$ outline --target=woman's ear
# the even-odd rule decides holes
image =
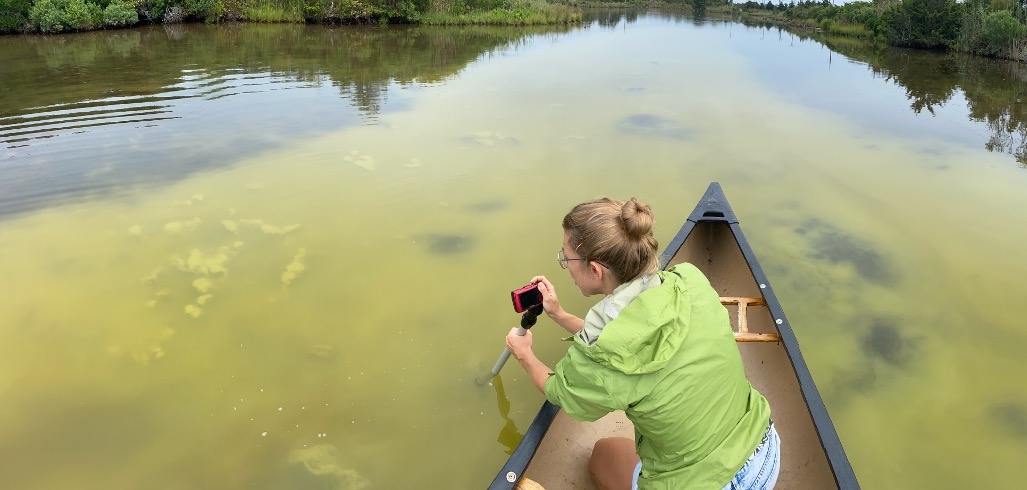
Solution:
[[[601,280],[605,271],[603,266],[598,263],[599,262],[593,261],[589,261],[588,263],[593,273],[597,278]]]

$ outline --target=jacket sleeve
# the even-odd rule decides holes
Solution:
[[[594,421],[615,410],[622,409],[607,389],[609,384],[604,382],[606,368],[589,359],[574,346],[570,348],[566,356],[559,361],[554,369],[555,373],[548,378],[545,384],[545,396],[551,402],[559,406],[574,419],[580,421]]]

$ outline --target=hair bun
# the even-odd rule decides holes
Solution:
[[[653,215],[650,207],[646,204],[639,202],[636,198],[631,198],[622,205],[621,210],[621,218],[628,237],[636,239],[641,239],[652,234],[654,223]]]

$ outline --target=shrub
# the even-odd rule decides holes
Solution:
[[[88,3],[83,0],[40,0],[29,10],[29,21],[43,33],[56,33],[64,31],[89,30],[103,23],[103,13],[98,5],[92,3]]]
[[[186,12],[191,16],[199,20],[203,20],[207,22],[215,22],[218,18],[218,9],[215,0],[185,0],[184,5]]]
[[[0,0],[0,34],[24,31],[29,23],[28,14],[32,4],[31,0]]]
[[[1021,59],[1024,54],[1017,52],[1027,36],[1027,28],[1017,20],[1013,14],[1007,11],[988,12],[984,3],[978,0],[969,3],[966,7],[962,22],[962,26],[958,43],[958,49],[971,53],[988,56],[1007,55],[1012,59]]]
[[[466,3],[467,7],[471,10],[491,10],[499,8],[506,8],[510,7],[510,2],[506,0],[467,0]]]
[[[871,3],[858,1],[845,4],[838,8],[838,19],[845,22],[862,25],[872,32],[877,32],[879,21],[879,15],[876,7]]]
[[[139,22],[139,17],[134,7],[126,3],[118,2],[112,2],[104,9],[103,16],[103,25],[110,27],[122,27],[134,25]]]
[[[66,4],[65,19],[69,30],[90,30],[102,24],[102,11],[98,5],[82,0],[68,0]]]
[[[1017,40],[1027,36],[1027,27],[1022,24],[1008,11],[1003,10],[989,13],[984,19],[980,39],[986,54],[996,55],[1007,49]]]
[[[881,21],[889,44],[903,46],[932,49],[949,47],[955,43],[960,27],[960,6],[953,0],[905,0],[887,8],[881,15]]]

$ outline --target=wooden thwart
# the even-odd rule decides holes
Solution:
[[[515,490],[545,490],[542,485],[530,479],[526,478],[522,478],[516,485]]]
[[[756,333],[752,333],[748,331],[747,316],[747,307],[751,305],[760,306],[766,306],[766,301],[762,298],[746,297],[721,297],[720,300],[722,305],[726,306],[731,305],[737,305],[737,327],[734,333],[736,342],[781,342],[780,335],[775,333],[766,334]]]

